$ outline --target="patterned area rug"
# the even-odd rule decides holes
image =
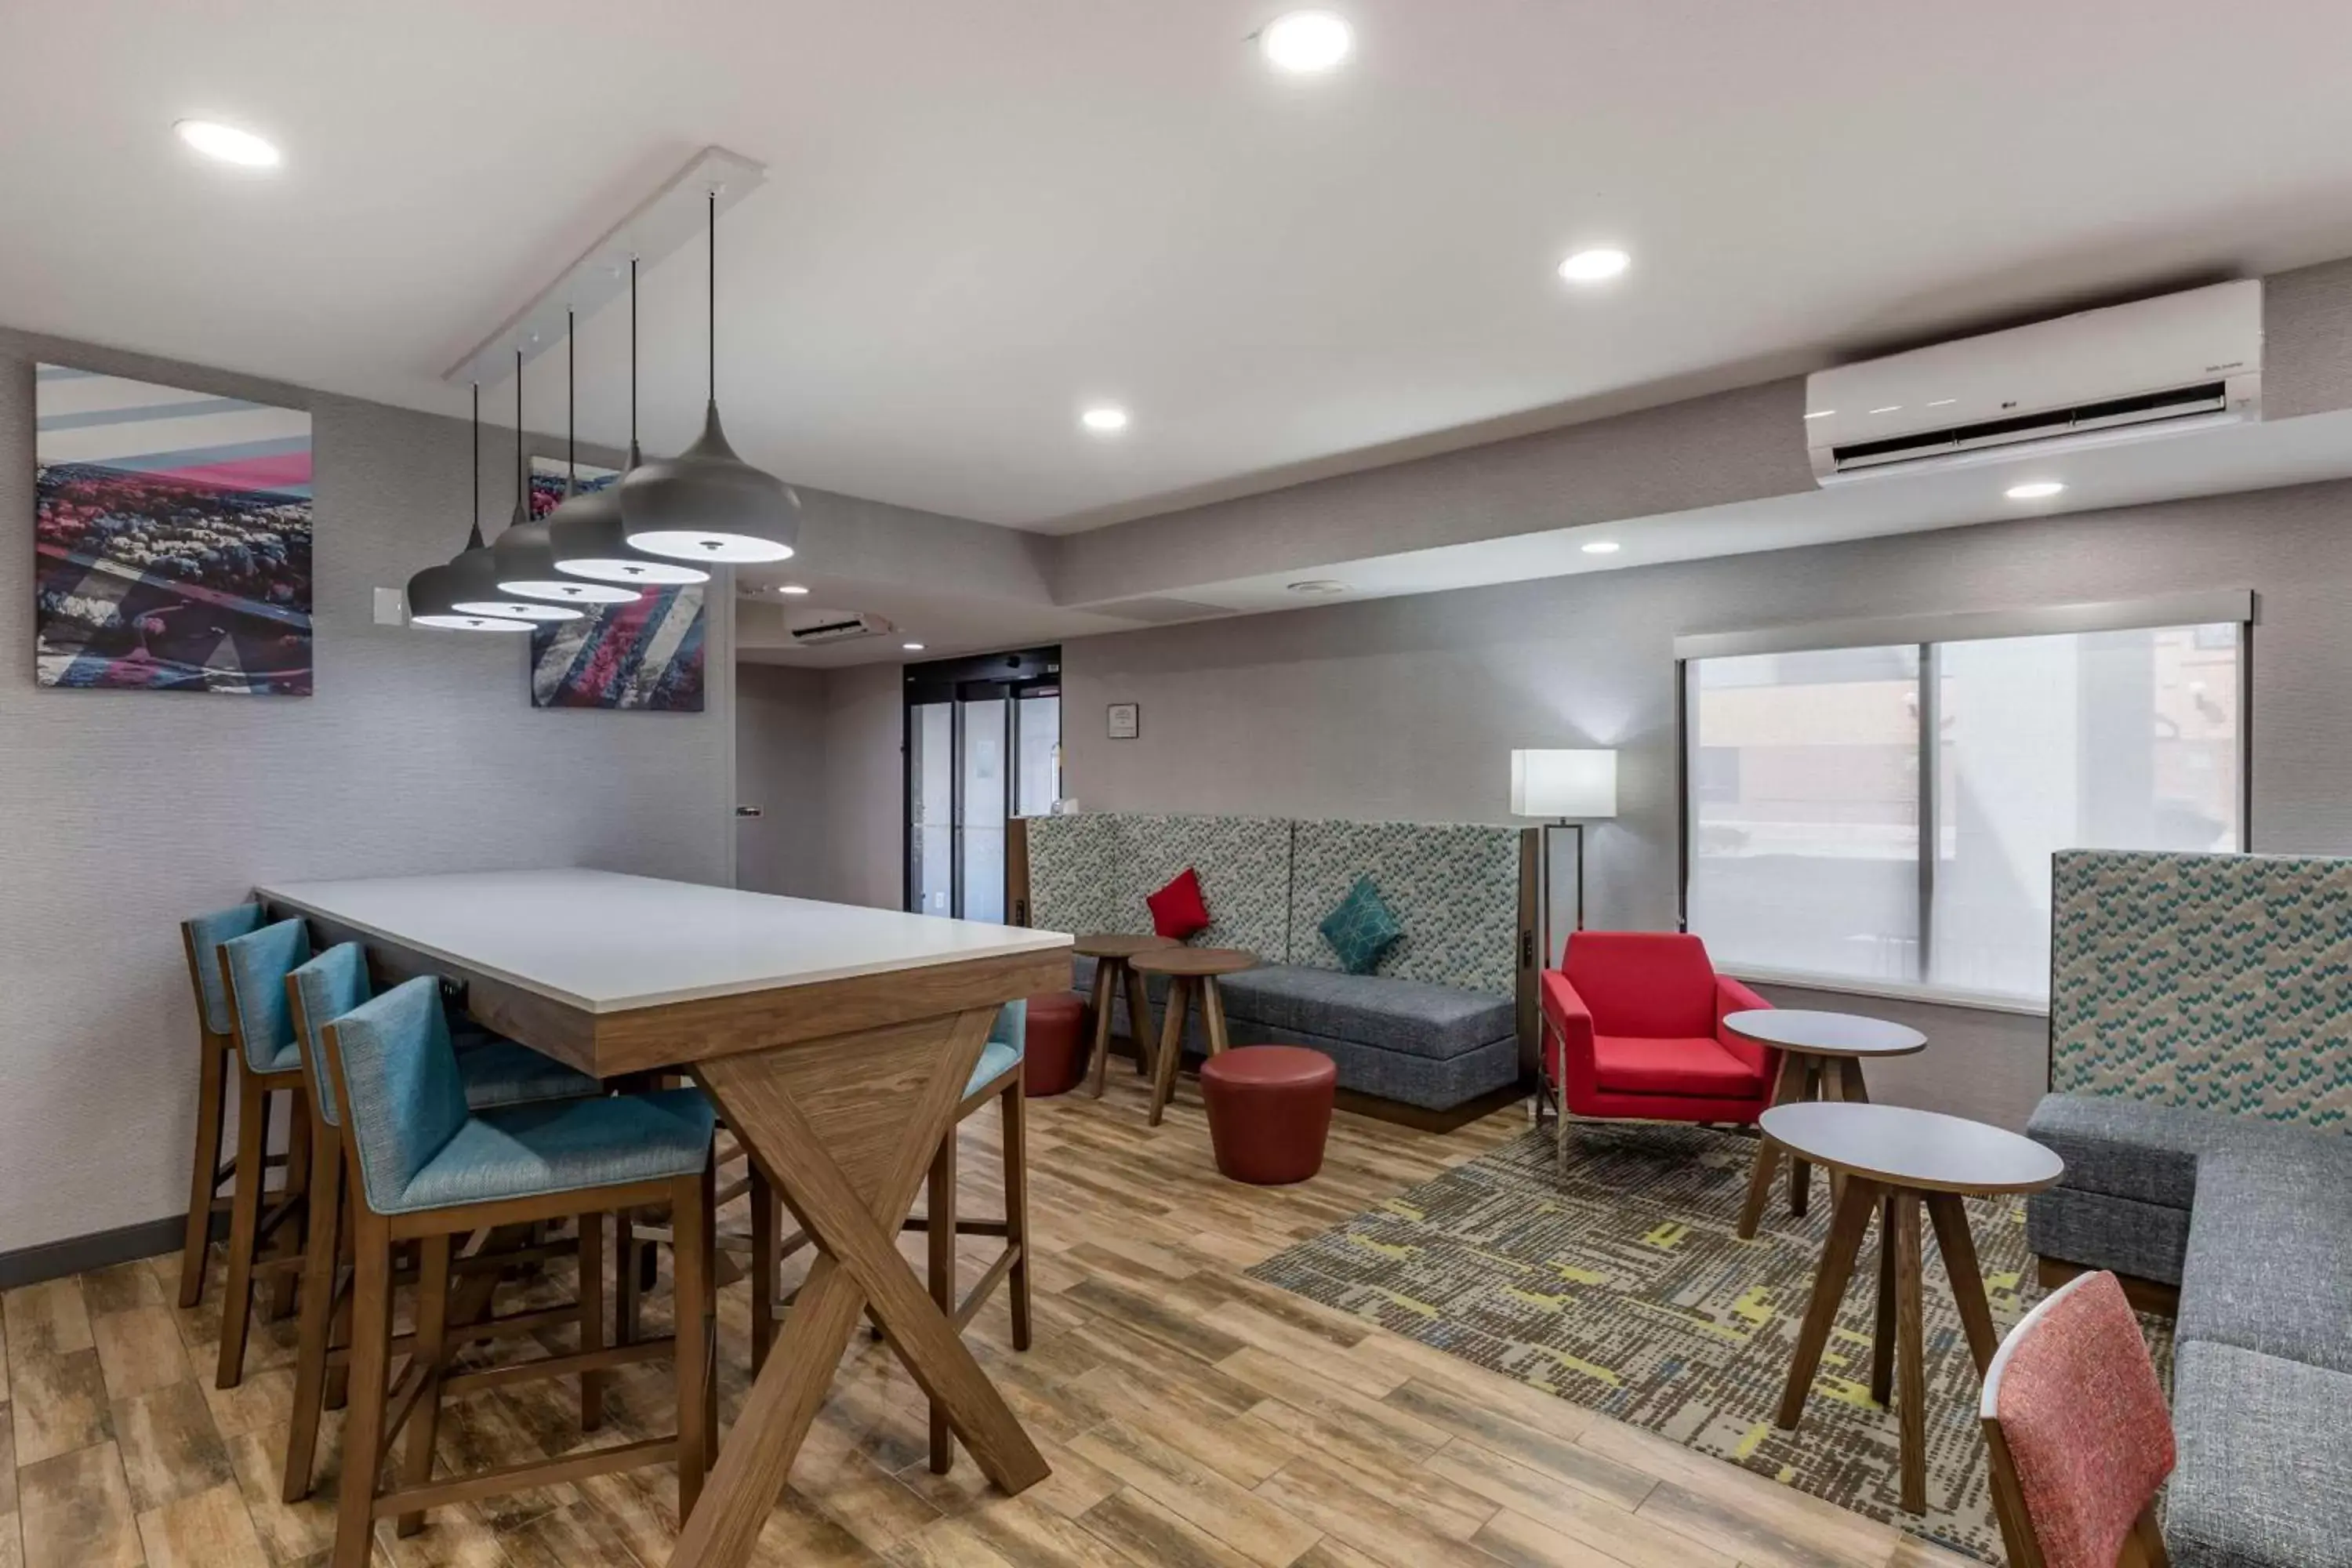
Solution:
[[[1809,1216],[1790,1216],[1782,1183],[1754,1242],[1733,1234],[1755,1147],[1751,1139],[1690,1127],[1588,1124],[1573,1129],[1567,1173],[1556,1163],[1549,1129],[1520,1138],[1255,1267],[1253,1277],[1367,1319],[1433,1346],[1990,1563],[2002,1561],[1976,1412],[1978,1384],[1933,1236],[1924,1222],[1928,1513],[1917,1518],[1899,1510],[1897,1421],[1868,1394],[1876,1268],[1876,1226],[1864,1247],[1799,1431],[1786,1434],[1771,1425],[1828,1227],[1827,1186],[1817,1171]],[[2020,1200],[1970,1200],[1970,1221],[1997,1326],[2004,1333],[2034,1300]],[[2144,1318],[2160,1369],[2169,1384],[2170,1323]]]

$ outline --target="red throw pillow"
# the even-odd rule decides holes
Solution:
[[[1147,898],[1147,904],[1152,913],[1156,933],[1163,937],[1181,941],[1208,927],[1210,920],[1196,873],[1189,867],[1162,888]]]

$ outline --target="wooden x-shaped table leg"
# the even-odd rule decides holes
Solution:
[[[851,1334],[868,1305],[919,1387],[940,1408],[986,1476],[1006,1492],[1020,1492],[1050,1474],[1045,1460],[896,1247],[896,1238],[964,1091],[997,1011],[991,1007],[698,1063],[702,1082],[819,1250],[781,1335],[754,1384],[671,1560],[673,1568],[736,1568],[747,1559],[832,1381]]]

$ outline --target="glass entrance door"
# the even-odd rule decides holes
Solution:
[[[1046,814],[1060,793],[1058,649],[908,668],[907,679],[907,904],[915,912],[1000,922],[1006,919],[1006,830],[1011,816]]]

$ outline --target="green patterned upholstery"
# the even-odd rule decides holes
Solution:
[[[1084,814],[1029,821],[1032,926],[1082,934],[1098,932],[1150,933],[1153,927],[1144,899],[1189,867],[1197,873],[1211,918],[1211,926],[1190,940],[1193,946],[1241,948],[1275,961],[1286,951],[1291,825],[1284,820],[1249,817]]]
[[[1345,963],[1318,926],[1360,877],[1369,877],[1405,934],[1384,952],[1374,973],[1383,976],[1504,995],[1515,994],[1517,980],[1521,830],[1514,827],[1302,820],[1296,825],[1287,962],[1316,968],[1345,970]]]
[[[2344,1131],[2352,1114],[2352,858],[2073,850],[2054,856],[2053,876],[2052,1088],[2057,1092],[2112,1096]]]
[[[227,972],[230,1005],[248,1068],[255,1072],[279,1073],[299,1069],[301,1047],[295,1037],[286,986],[287,975],[311,956],[308,930],[302,920],[295,919],[277,922],[221,944]]]
[[[1143,933],[1151,930],[1149,915],[1133,883],[1125,849],[1124,816],[1096,813],[1031,818],[1027,823],[1030,877],[1030,924],[1034,928],[1078,934],[1103,932]]]
[[[265,911],[260,904],[248,902],[194,917],[182,923],[194,958],[194,978],[204,1026],[212,1033],[224,1036],[232,1033],[233,1024],[229,1000],[224,986],[219,949],[226,941],[253,932],[262,924]]]
[[[403,1213],[696,1174],[709,1160],[715,1114],[699,1089],[550,1101],[470,1112],[435,977],[420,975],[365,1003],[334,1022],[352,1110],[351,1125],[367,1204],[379,1214]]]

